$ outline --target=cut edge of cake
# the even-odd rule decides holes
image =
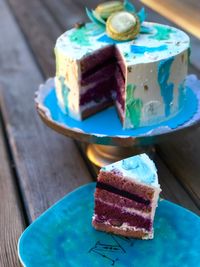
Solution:
[[[103,231],[128,237],[143,239],[152,239],[154,235],[153,227],[153,223],[156,209],[160,192],[161,192],[160,186],[158,182],[157,171],[155,165],[145,153],[140,155],[131,157],[102,168],[99,173],[97,180],[97,184],[95,194],[95,208],[92,223],[93,227],[97,230]],[[141,177],[142,173],[146,175]]]

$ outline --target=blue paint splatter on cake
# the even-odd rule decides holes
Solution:
[[[111,38],[105,34],[103,35],[99,38],[98,37],[97,41],[105,43],[112,44],[124,43],[127,41],[118,41]]]
[[[69,111],[68,108],[68,100],[69,88],[65,85],[64,80],[65,82],[65,78],[64,77],[60,77],[59,80],[61,84],[62,92],[63,99],[65,107],[65,111],[67,115]]]
[[[139,46],[135,45],[131,45],[130,48],[132,53],[140,54],[144,54],[146,52],[151,53],[163,51],[168,49],[168,46],[167,45],[163,45],[155,47]]]
[[[164,60],[160,61],[158,65],[158,82],[160,86],[161,94],[162,97],[165,104],[165,115],[168,116],[170,115],[170,104],[171,104],[173,100],[173,96],[174,84],[170,82],[170,83],[168,82],[170,74],[170,70],[173,62],[174,61],[174,57],[171,57],[171,58]]]
[[[180,109],[184,106],[185,98],[185,89],[184,84],[180,84],[178,90],[179,88],[179,97],[178,101],[179,109]]]
[[[139,164],[137,160],[123,160],[122,163],[122,167],[126,170],[131,170],[135,169],[139,167]]]
[[[122,160],[121,168],[133,174],[133,178],[135,175],[135,178],[139,179],[141,183],[142,182],[148,184],[152,184],[155,182],[156,176],[157,171],[154,163],[144,154],[141,155],[132,157]]]

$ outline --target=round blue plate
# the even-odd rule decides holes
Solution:
[[[19,256],[23,266],[30,267],[105,267],[109,266],[122,267],[191,267],[196,267],[200,266],[200,218],[196,215],[187,210],[165,200],[161,201],[157,209],[154,225],[155,235],[154,240],[138,240],[112,235],[97,231],[91,226],[91,221],[94,205],[94,195],[95,183],[91,183],[82,187],[71,193],[61,200],[42,215],[31,225],[25,231],[19,240],[18,249]]]

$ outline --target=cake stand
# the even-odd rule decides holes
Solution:
[[[192,130],[200,125],[200,82],[195,75],[189,75],[186,79],[186,98],[183,110],[176,116],[163,123],[157,124],[151,127],[144,127],[133,130],[123,130],[115,110],[114,107],[109,108],[83,121],[79,122],[70,118],[61,111],[57,103],[55,92],[54,78],[48,79],[45,83],[41,85],[36,93],[35,100],[37,110],[44,123],[51,128],[59,133],[79,141],[89,143],[87,150],[87,156],[94,164],[100,167],[128,156],[144,152],[151,153],[154,151],[154,145]]]

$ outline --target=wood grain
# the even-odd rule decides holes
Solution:
[[[199,18],[200,8],[200,4],[198,1],[194,0],[141,0],[141,2],[148,6],[163,16],[172,21],[176,24],[188,31],[192,34],[198,38],[200,38],[200,22]]]
[[[85,164],[75,144],[71,139],[58,135],[44,125],[36,113],[34,105],[34,93],[38,86],[43,80],[39,70],[21,33],[5,1],[0,1],[0,17],[4,15],[4,20],[1,20],[0,35],[5,37],[0,39],[0,83],[4,84],[4,89],[0,94],[2,110],[9,141],[13,155],[26,209],[30,222],[40,215],[45,210],[56,201],[75,188],[92,180]],[[41,41],[40,36],[43,36],[43,29],[40,34],[33,36]],[[46,49],[42,44],[43,48],[37,58],[37,60]],[[32,19],[25,18],[31,23],[34,23]],[[31,27],[37,27],[32,24],[28,26]],[[50,17],[45,19],[50,22]],[[19,0],[17,4],[23,4]],[[25,1],[28,5],[31,1]],[[35,8],[40,8],[36,4]],[[27,10],[31,6],[26,6]],[[34,15],[34,10],[30,10]],[[38,28],[40,26],[35,22]]]
[[[5,267],[9,266],[10,267],[16,267],[21,266],[18,259],[17,254],[17,243],[18,239],[22,232],[25,226],[21,203],[20,202],[18,193],[17,188],[14,184],[14,180],[13,174],[7,152],[4,144],[5,142],[2,130],[2,124],[0,118],[0,199],[1,197],[0,206],[0,266]]]
[[[180,183],[190,195],[197,207],[200,209],[200,166],[199,162],[200,148],[199,139],[200,133],[200,129],[197,130],[187,135],[169,142],[163,143],[159,148],[159,153],[161,157],[165,163],[169,168],[176,176]]]

